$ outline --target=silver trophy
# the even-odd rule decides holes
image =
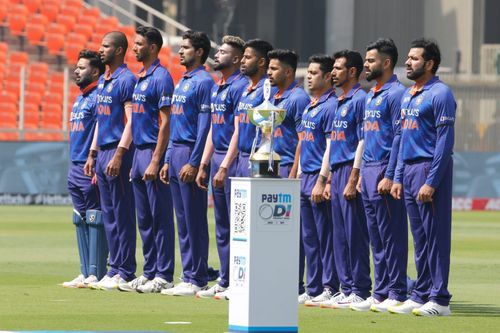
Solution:
[[[279,165],[281,158],[273,149],[273,140],[275,128],[281,124],[285,118],[286,114],[286,110],[277,107],[269,101],[271,90],[270,80],[266,80],[264,84],[264,99],[263,103],[247,111],[249,119],[256,127],[256,136],[253,143],[250,159],[251,171],[251,176],[261,178],[278,178]],[[255,151],[258,142],[260,131],[262,132],[262,140],[259,149]]]

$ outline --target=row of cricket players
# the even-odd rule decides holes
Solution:
[[[128,40],[122,32],[109,32],[103,38],[99,52],[82,50],[75,71],[76,83],[82,89],[71,112],[69,189],[74,203],[74,218],[82,273],[64,286],[222,299],[229,297],[230,176],[250,177],[249,158],[260,140],[245,111],[263,103],[263,82],[269,78],[272,87],[270,103],[286,110],[286,119],[274,131],[273,148],[281,156],[280,177],[301,178],[301,250],[298,301],[308,306],[435,316],[450,314],[448,285],[451,239],[452,154],[456,105],[452,92],[436,75],[441,59],[439,47],[433,40],[419,39],[412,42],[405,63],[407,78],[416,82],[411,88],[404,87],[393,72],[398,59],[398,51],[392,39],[379,39],[367,46],[364,59],[357,51],[343,50],[332,55],[315,55],[309,58],[306,81],[310,97],[295,79],[298,56],[292,51],[273,48],[268,42],[258,39],[245,42],[239,37],[225,36],[215,55],[215,69],[222,77],[217,84],[204,67],[211,48],[209,39],[204,32],[188,31],[183,35],[178,56],[187,70],[175,88],[168,70],[158,60],[163,38],[155,28],[138,27],[132,48],[144,68],[135,76],[124,63]],[[207,187],[211,180],[216,228],[216,240],[220,263],[219,277],[213,286],[208,287],[207,266],[209,242],[207,222]],[[417,277],[410,294],[407,280],[408,242],[408,217],[413,237]],[[174,210],[176,215],[183,274],[181,283],[174,285]],[[136,220],[142,243],[144,265],[142,275],[136,277]],[[367,93],[360,87],[359,78],[363,71],[374,87]],[[370,246],[374,267],[374,282],[370,277]]]

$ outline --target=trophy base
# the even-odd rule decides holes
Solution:
[[[251,165],[251,177],[254,178],[281,178],[279,175],[279,167],[280,161],[278,160],[273,161],[273,171],[268,170],[268,166],[269,166],[268,160],[252,160],[250,161]]]

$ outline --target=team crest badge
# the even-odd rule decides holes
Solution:
[[[103,89],[104,85],[103,83],[99,83],[98,88],[99,89]]]
[[[188,91],[190,86],[189,83],[185,83],[187,84],[184,84],[183,89],[184,92],[187,92]]]
[[[256,91],[255,91],[250,95],[250,99],[253,99],[251,100],[255,99],[256,95]]]
[[[382,102],[383,99],[380,95],[376,100],[375,104],[377,105],[375,106],[379,106]]]
[[[94,223],[95,221],[96,216],[94,214],[90,214],[89,218],[89,222]]]
[[[214,91],[212,94],[212,97],[216,97],[217,93],[217,92]]]
[[[369,97],[366,102],[366,106],[367,105],[371,102],[372,98],[373,97]]]
[[[347,115],[348,108],[346,107],[348,106],[344,106],[341,110],[341,116],[344,117]]]
[[[227,91],[224,91],[221,95],[221,100],[224,101],[226,99],[227,95]]]
[[[415,103],[417,104],[415,105],[420,105],[422,102],[424,97],[421,95],[418,97],[417,98]]]
[[[111,82],[106,89],[106,90],[109,94],[111,92],[113,88],[113,84]]]
[[[148,81],[146,81],[142,83],[140,89],[142,90],[140,91],[145,91],[147,89],[148,85]]]
[[[410,101],[410,97],[408,96],[404,98],[402,102],[405,103],[409,102]]]

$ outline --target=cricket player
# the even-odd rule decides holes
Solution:
[[[229,255],[230,233],[230,205],[231,189],[229,177],[234,177],[236,173],[237,157],[238,132],[239,122],[236,113],[240,98],[248,83],[248,79],[239,71],[245,43],[241,38],[227,35],[223,37],[222,43],[214,57],[215,63],[214,70],[219,71],[222,77],[219,83],[213,86],[211,96],[211,126],[205,146],[200,166],[196,180],[197,185],[204,190],[208,190],[207,185],[207,169],[210,169],[210,177],[212,181],[212,192],[214,203],[214,211],[216,227],[216,240],[220,263],[220,281],[207,290],[198,291],[196,296],[200,298],[225,298],[225,293],[229,285]]]
[[[136,207],[138,226],[143,245],[144,265],[143,274],[130,282],[117,287],[122,291],[137,291],[141,293],[157,293],[173,287],[175,237],[172,199],[169,185],[162,183],[158,176],[160,168],[163,164],[165,153],[169,138],[170,127],[169,123],[171,99],[173,92],[173,81],[167,69],[161,65],[158,56],[163,44],[162,34],[155,28],[141,26],[136,29],[133,50],[138,61],[142,62],[144,67],[140,72],[132,97],[132,131],[133,141],[136,147],[131,170],[131,176]]]
[[[400,101],[405,88],[398,80],[394,70],[398,57],[398,51],[392,39],[380,39],[367,45],[364,65],[367,80],[377,82],[367,95],[363,124],[364,134],[364,145],[363,162],[361,170],[361,191],[366,214],[368,229],[374,264],[374,287],[371,295],[363,302],[351,305],[351,309],[361,311],[386,312],[388,307],[402,304],[407,299],[407,275],[408,231],[405,208],[403,200],[396,200],[390,194],[396,166],[400,140]]]
[[[414,242],[416,267],[418,276],[410,298],[402,305],[390,307],[389,311],[395,313],[413,313],[420,316],[445,316],[451,314],[449,304],[451,296],[448,289],[451,244],[452,184],[453,164],[452,153],[454,142],[454,126],[456,110],[456,103],[451,89],[435,76],[441,61],[440,49],[435,41],[423,38],[412,41],[405,65],[408,78],[415,81],[415,85],[405,91],[401,103],[401,130],[400,157],[391,193],[398,200],[404,196]]]
[[[331,299],[335,294],[339,293],[340,284],[334,263],[332,238],[333,238],[330,202],[323,199],[315,203],[311,199],[312,190],[319,176],[328,179],[329,169],[328,163],[322,164],[326,149],[329,144],[328,120],[331,118],[330,113],[335,111],[337,104],[337,99],[332,84],[331,72],[333,67],[333,59],[325,55],[315,55],[309,58],[309,64],[306,78],[309,90],[312,96],[312,100],[302,112],[301,126],[300,158],[301,172],[301,240],[303,244],[307,261],[307,291],[299,296],[299,304],[303,303],[307,306],[318,306],[323,302]]]
[[[211,48],[209,38],[204,32],[194,31],[188,31],[183,35],[179,52],[181,64],[186,67],[186,72],[174,90],[171,109],[171,131],[170,135],[171,149],[166,155],[165,162],[160,174],[164,182],[170,182],[177,223],[184,278],[184,281],[173,288],[162,290],[162,294],[178,296],[194,296],[198,291],[207,289],[208,232],[207,209],[207,192],[199,188],[195,182],[210,126],[211,112],[210,114],[211,93],[214,82],[204,66]]]
[[[136,232],[134,198],[129,177],[134,150],[132,143],[131,125],[132,109],[132,94],[137,80],[124,63],[124,59],[128,45],[126,37],[122,32],[114,31],[106,34],[103,39],[99,51],[102,62],[109,67],[105,74],[99,78],[97,90],[97,125],[92,146],[85,167],[85,173],[90,176],[93,172],[94,166],[99,188],[103,220],[109,249],[109,272],[96,285],[90,285],[92,289],[114,290],[120,285],[135,279],[136,263],[135,257],[136,239]],[[97,164],[94,158],[98,149]]]
[[[273,149],[281,156],[279,175],[283,178],[297,178],[297,173],[299,160],[298,131],[301,123],[302,113],[310,101],[308,95],[295,79],[295,75],[297,67],[298,57],[296,53],[290,50],[276,49],[269,52],[268,55],[270,61],[267,72],[271,85],[277,89],[277,92],[272,96],[270,101],[278,107],[286,110],[286,115],[283,123],[276,127],[273,136]]]
[[[95,283],[106,274],[106,263],[108,252],[101,216],[99,197],[97,186],[91,177],[84,175],[84,166],[88,156],[96,125],[96,95],[97,81],[104,72],[105,68],[97,52],[82,50],[79,55],[75,71],[75,80],[81,91],[73,105],[70,118],[70,155],[71,159],[68,176],[68,188],[73,204],[73,222],[76,228],[76,233],[80,263],[80,270],[81,274],[71,281],[62,283],[67,288],[86,287],[91,283]]]
[[[362,201],[356,190],[361,162],[362,127],[366,93],[362,89],[358,81],[363,67],[363,59],[357,51],[344,50],[334,54],[334,64],[332,72],[333,80],[336,87],[340,88],[342,93],[338,98],[338,105],[329,122],[329,131],[332,135],[329,150],[329,161],[331,169],[331,180],[330,193],[325,191],[324,196],[331,199],[331,203],[333,223],[333,238],[335,262],[342,289],[340,294],[320,304],[321,307],[340,308],[349,308],[350,304],[364,301],[370,294],[371,284],[369,262],[368,234],[364,209]],[[313,201],[321,200],[321,190],[325,189],[325,177],[319,177],[312,192]]]
[[[271,44],[263,40],[257,39],[247,41],[241,63],[241,72],[248,77],[250,82],[243,93],[238,104],[237,113],[239,117],[238,148],[239,153],[236,174],[237,177],[249,177],[251,173],[249,158],[252,151],[252,146],[255,140],[255,150],[260,145],[260,136],[256,138],[256,127],[250,121],[248,117],[247,110],[255,107],[259,105],[263,102],[263,86],[264,82],[267,78],[266,74],[269,63],[268,52],[273,49]],[[272,94],[276,90],[272,89]]]

